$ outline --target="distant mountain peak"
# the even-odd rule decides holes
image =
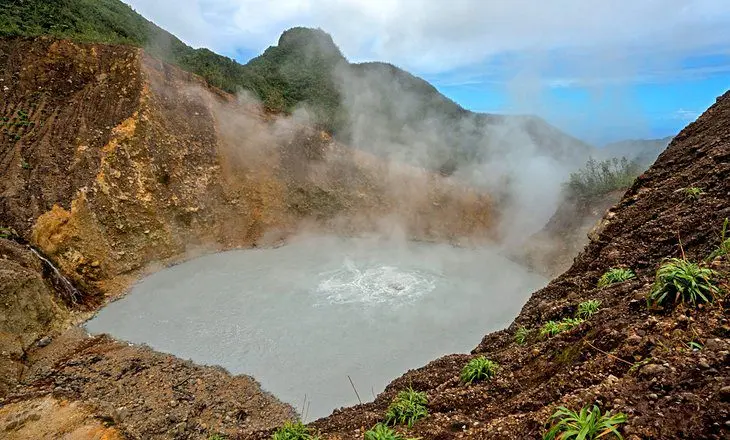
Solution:
[[[345,59],[344,55],[334,41],[331,35],[323,30],[318,28],[298,27],[293,27],[283,32],[278,41],[278,47],[283,49],[298,50],[314,50],[317,54],[322,55]]]

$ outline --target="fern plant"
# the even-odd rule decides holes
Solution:
[[[407,389],[399,392],[396,397],[387,409],[385,417],[385,421],[387,425],[404,424],[411,428],[415,422],[428,415],[428,411],[426,407],[427,401],[427,397],[425,392],[415,391],[411,386]]]
[[[601,301],[597,300],[588,300],[579,304],[577,312],[577,316],[583,319],[587,319],[593,315],[600,309]]]
[[[543,435],[543,440],[592,440],[602,438],[616,438],[623,440],[623,438],[616,428],[627,421],[626,415],[622,413],[612,414],[610,411],[603,415],[597,405],[593,405],[590,411],[587,405],[578,412],[573,411],[563,406],[558,407],[551,417],[549,423],[552,422],[552,427]]]
[[[713,270],[683,259],[671,258],[661,265],[657,272],[654,285],[648,296],[649,305],[660,305],[667,301],[689,303],[695,306],[699,303],[712,302],[718,292],[718,288],[713,280],[717,273]]]
[[[461,381],[465,383],[470,384],[476,381],[491,379],[495,376],[498,369],[498,364],[495,362],[490,360],[483,356],[480,356],[469,361],[463,368],[460,375]]]
[[[544,324],[540,331],[540,335],[547,337],[551,337],[563,332],[571,329],[579,325],[585,321],[580,318],[565,318],[560,321],[549,321]]]
[[[691,200],[698,200],[704,193],[702,189],[698,187],[688,187],[683,189],[684,192],[686,197]]]
[[[317,440],[320,438],[311,433],[311,429],[304,425],[300,420],[296,422],[287,422],[272,435],[271,440]]]
[[[396,432],[392,429],[385,425],[379,423],[369,430],[365,432],[364,436],[364,440],[415,440],[417,439],[407,438]]]
[[[623,268],[611,268],[605,273],[601,276],[597,284],[597,288],[602,288],[612,284],[626,281],[635,277],[635,273],[631,269]]]
[[[553,321],[552,320],[545,323],[540,331],[540,335],[549,337],[554,336],[558,334],[562,331],[559,322]]]
[[[527,337],[528,337],[530,332],[526,327],[523,326],[519,328],[518,329],[515,334],[515,340],[519,345],[523,345],[526,341]]]

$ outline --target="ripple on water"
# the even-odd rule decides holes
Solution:
[[[433,273],[411,269],[404,269],[388,265],[360,268],[350,259],[346,259],[342,268],[332,271],[319,273],[321,280],[316,289],[317,293],[324,296],[327,301],[332,304],[347,304],[352,303],[397,305],[411,302],[422,296],[431,292],[435,288],[437,275]]]

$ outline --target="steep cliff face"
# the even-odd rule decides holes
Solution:
[[[309,128],[306,118],[282,118],[262,113],[256,105],[207,86],[197,77],[149,57],[140,50],[125,47],[81,44],[49,39],[13,39],[0,42],[3,92],[2,114],[6,133],[1,137],[3,176],[0,186],[0,224],[13,227],[52,258],[84,292],[118,293],[150,262],[183,257],[195,252],[238,246],[267,245],[305,228],[350,233],[399,226],[412,238],[447,240],[463,238],[488,239],[493,219],[491,199],[459,184],[422,170],[394,165],[335,143],[327,134]]]
[[[687,304],[649,310],[646,299],[654,282],[656,270],[666,258],[678,256],[716,269],[714,280],[725,293],[728,289],[730,263],[726,257],[708,258],[719,243],[723,219],[730,217],[730,91],[680,133],[646,173],[640,177],[616,205],[604,217],[594,237],[577,258],[569,270],[532,296],[510,328],[486,336],[470,355],[450,355],[434,361],[393,381],[374,402],[342,410],[311,425],[325,438],[358,439],[366,429],[383,420],[386,408],[398,392],[410,386],[427,394],[429,415],[409,429],[401,428],[405,436],[432,439],[541,439],[551,414],[561,404],[576,410],[595,403],[603,409],[627,414],[627,421],[621,428],[625,439],[726,439],[730,431],[730,326],[727,294],[720,295],[714,303],[693,307]],[[578,304],[589,299],[601,301],[600,310],[576,327],[550,338],[539,332],[545,323],[576,316]],[[501,365],[493,380],[464,385],[459,379],[460,369],[475,356],[484,355]],[[629,267],[637,273],[635,279],[598,289],[597,281],[610,267]],[[515,332],[522,326],[528,331],[524,345],[515,342]],[[698,198],[688,197],[684,188],[701,187],[704,193]],[[257,438],[266,438],[269,432],[261,432]]]

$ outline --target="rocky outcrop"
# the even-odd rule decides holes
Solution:
[[[25,247],[5,239],[0,239],[0,326],[0,398],[4,396],[17,385],[23,372],[25,352],[38,340],[51,333],[59,330],[68,324],[69,312],[61,300],[57,297],[53,288],[42,276],[43,268],[40,261]]]

